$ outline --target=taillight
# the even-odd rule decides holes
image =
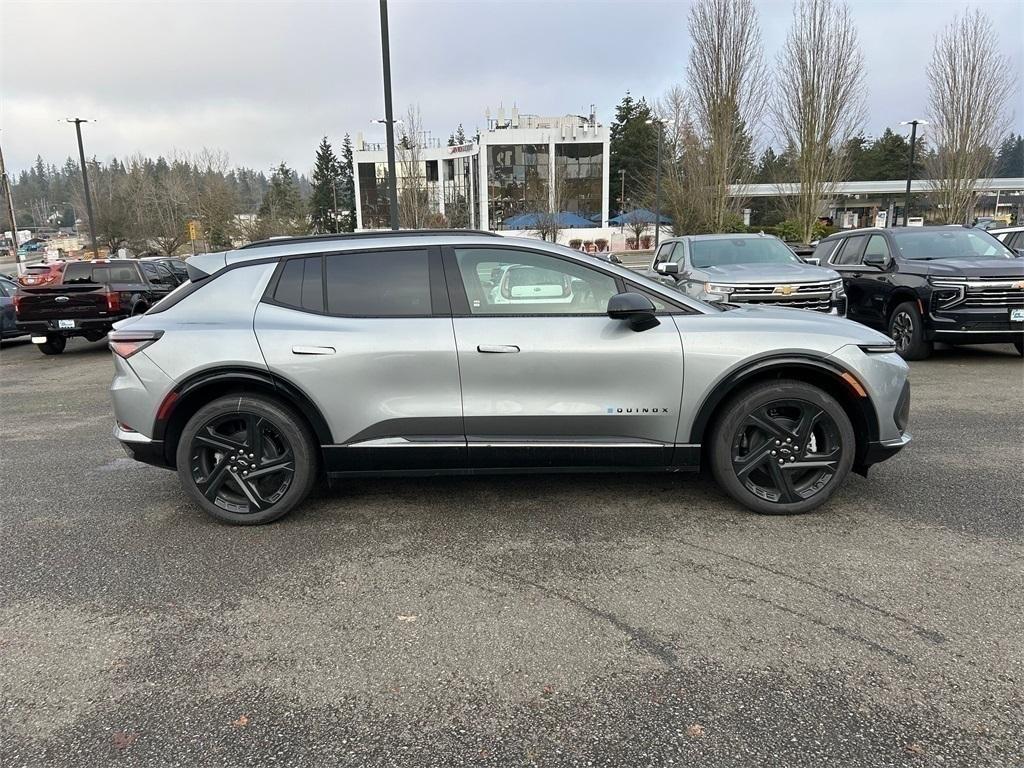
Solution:
[[[20,294],[16,293],[13,298],[13,303],[14,311],[16,315],[20,312],[20,306],[22,297]]]
[[[116,312],[120,310],[120,294],[117,292],[108,292],[106,295],[108,311],[112,312]]]
[[[110,349],[119,356],[126,359],[154,343],[163,335],[163,330],[144,331],[123,330],[111,332],[108,337]]]

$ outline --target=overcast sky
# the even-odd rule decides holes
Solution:
[[[309,172],[320,136],[339,142],[344,133],[364,132],[368,141],[384,134],[369,121],[383,116],[378,5],[371,0],[320,2],[64,2],[0,0],[0,88],[3,150],[11,170],[26,168],[39,155],[56,164],[77,153],[73,127],[60,121],[75,114],[98,121],[84,127],[87,154],[105,160],[141,152],[151,155],[195,152],[205,147],[226,152],[232,164],[267,170],[282,159],[301,172]],[[391,0],[390,6],[393,83],[396,115],[412,102],[420,105],[424,127],[443,140],[462,122],[468,135],[484,122],[484,108],[518,105],[521,112],[548,115],[587,112],[594,103],[601,122],[608,122],[625,90],[652,99],[683,78],[688,49],[687,2],[522,2],[515,0],[448,2]],[[927,92],[924,72],[934,37],[966,4],[948,1],[851,0],[868,67],[870,133],[924,114]],[[996,19],[1003,46],[1017,72],[1024,72],[1021,0],[976,2]],[[773,62],[790,22],[789,0],[758,0],[766,57]],[[1013,128],[1024,131],[1024,103],[1020,80],[1012,87]]]

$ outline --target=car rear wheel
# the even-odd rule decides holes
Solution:
[[[207,513],[224,522],[243,525],[268,523],[285,515],[305,499],[315,482],[317,466],[316,448],[313,439],[301,418],[289,408],[271,399],[253,395],[234,395],[220,398],[201,408],[186,424],[178,444],[176,458],[179,477],[187,492]]]
[[[735,499],[754,511],[763,514],[799,514],[813,510],[829,499],[850,471],[856,449],[856,439],[851,422],[840,404],[830,395],[817,387],[794,380],[780,380],[753,386],[738,395],[725,406],[713,429],[710,450],[712,472],[720,486]]]
[[[895,341],[897,353],[906,360],[922,360],[927,358],[932,354],[933,344],[924,338],[923,320],[920,311],[916,302],[904,302],[895,307],[890,316],[888,324],[888,335]]]
[[[66,346],[66,338],[59,335],[48,335],[45,343],[35,345],[45,355],[57,355],[62,353]]]

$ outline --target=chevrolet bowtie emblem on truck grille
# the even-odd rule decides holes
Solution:
[[[794,286],[788,285],[781,285],[774,288],[774,293],[779,294],[786,296],[791,295],[795,290]]]

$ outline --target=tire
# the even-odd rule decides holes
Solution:
[[[303,501],[313,487],[317,473],[317,448],[309,429],[299,415],[290,408],[274,400],[258,395],[235,394],[214,400],[195,413],[186,424],[176,450],[177,471],[184,489],[204,511],[222,522],[241,525],[258,525],[279,519]],[[260,474],[260,479],[246,477],[249,471]]]
[[[795,380],[779,380],[754,385],[733,397],[722,410],[714,425],[709,448],[712,473],[721,488],[741,504],[760,514],[787,515],[806,513],[826,502],[843,482],[851,469],[856,451],[856,437],[850,420],[840,404],[830,395],[817,387]]]
[[[900,304],[895,307],[890,315],[887,326],[888,335],[895,341],[898,354],[906,360],[920,360],[927,359],[933,353],[933,343],[924,339],[924,322],[916,302],[908,301]]]
[[[45,355],[58,355],[62,353],[66,346],[66,338],[58,335],[48,335],[45,343],[35,345]]]
[[[106,337],[107,333],[106,331],[88,331],[82,334],[86,341],[91,342],[96,342]]]

